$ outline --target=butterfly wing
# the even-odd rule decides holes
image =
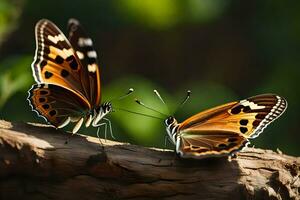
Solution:
[[[57,85],[49,84],[35,84],[29,91],[29,95],[28,99],[33,110],[37,112],[39,116],[43,117],[46,121],[57,127],[61,128],[62,127],[71,121],[75,122],[85,117],[86,113],[90,110],[89,104],[82,100],[80,96],[79,96],[71,90],[65,88]]]
[[[92,39],[88,37],[84,30],[78,21],[74,19],[70,19],[68,23],[68,30],[69,34],[68,38],[77,55],[86,71],[87,71],[88,79],[85,79],[87,80],[90,87],[89,90],[89,98],[92,105],[100,105],[101,98],[100,77],[100,72],[97,60],[97,54],[93,46],[93,44]]]
[[[225,154],[229,154],[240,149],[245,146],[249,138],[255,138],[272,122],[280,116],[285,110],[287,106],[287,103],[285,99],[279,96],[272,94],[265,94],[263,95],[255,96],[241,101],[233,102],[210,109],[195,115],[189,118],[180,124],[178,129],[179,133],[179,138],[177,146],[178,151],[185,155],[192,156],[216,156]]]
[[[32,69],[34,78],[37,83],[47,83],[52,84],[59,85],[66,88],[71,90],[78,95],[82,97],[86,103],[91,103],[90,94],[90,86],[87,69],[83,67],[77,55],[69,42],[61,31],[50,21],[45,19],[41,19],[37,24],[35,29],[36,43],[36,51],[34,60],[32,64]]]
[[[235,132],[214,130],[206,131],[191,130],[187,131],[183,131],[177,139],[176,150],[182,157],[192,157],[199,158],[212,157],[216,157],[231,154],[241,149],[246,146],[249,141],[244,137],[240,134]]]

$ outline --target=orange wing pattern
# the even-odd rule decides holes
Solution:
[[[51,22],[49,20],[43,19],[38,22],[35,30],[37,47],[34,61],[32,64],[33,75],[37,83],[46,83],[58,85],[69,89],[79,95],[89,103],[91,108],[100,104],[100,80],[98,66],[83,66],[81,59],[82,53],[79,51],[75,51],[71,44],[61,31]],[[89,56],[95,56],[94,53],[90,53]]]
[[[233,102],[204,111],[189,118],[180,124],[178,130],[178,138],[179,138],[177,146],[179,152],[186,156],[216,156],[224,154],[228,154],[238,150],[245,146],[248,142],[248,138],[255,138],[273,121],[279,117],[285,110],[287,106],[286,100],[283,98],[273,94],[265,94],[246,99],[238,102]]]
[[[100,77],[99,68],[97,64],[97,55],[93,47],[91,39],[87,37],[78,21],[71,18],[68,25],[69,33],[69,41],[54,23],[46,19],[42,19],[37,23],[35,28],[36,44],[36,50],[34,60],[32,64],[32,69],[35,80],[38,84],[33,86],[29,91],[29,95],[28,99],[34,111],[53,125],[59,128],[65,126],[70,122],[78,122],[72,132],[77,132],[86,117],[91,116],[91,112],[96,108],[100,106],[101,97],[100,84]]]

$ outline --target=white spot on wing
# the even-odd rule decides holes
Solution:
[[[87,54],[88,57],[93,58],[97,58],[97,54],[96,51],[88,51]]]
[[[78,57],[80,60],[84,59],[84,54],[82,52],[78,51],[76,51],[76,53]]]
[[[51,46],[49,47],[50,51],[50,54],[48,54],[49,57],[53,59],[55,59],[57,55],[59,55],[64,59],[65,59],[70,56],[74,54],[73,50],[71,48],[69,49],[64,49],[66,48],[62,49],[62,50],[53,46]]]
[[[92,40],[89,38],[79,38],[78,43],[79,46],[81,47],[88,46],[92,46],[93,44]]]
[[[63,51],[66,56],[65,58],[69,57],[69,56],[73,55],[73,51],[70,47],[70,49],[63,49]]]
[[[97,65],[95,64],[89,64],[88,67],[88,71],[94,73],[95,73],[97,69]]]
[[[243,100],[239,102],[244,106],[248,106],[253,110],[258,109],[262,109],[266,107],[261,105],[262,106],[260,106],[256,104],[253,102],[251,102],[247,100]]]
[[[55,36],[49,35],[48,34],[48,39],[55,44],[56,44],[60,41],[64,41],[64,37],[60,34]]]

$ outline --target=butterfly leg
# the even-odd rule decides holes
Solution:
[[[80,118],[77,122],[72,131],[72,135],[77,133],[81,126],[82,126],[84,119],[85,118]]]
[[[97,125],[94,127],[98,127],[97,130],[96,134],[98,138],[102,148],[104,151],[104,146],[101,140],[99,133],[99,131],[102,125],[103,126],[104,124],[105,128],[105,134],[106,136],[106,131],[107,127],[106,129],[107,124],[106,123],[102,123]]]
[[[105,140],[106,138],[106,133],[107,127],[107,123],[101,123],[94,126],[97,127],[97,133],[96,133],[98,138],[100,139],[99,131],[102,126],[105,126]]]
[[[165,135],[164,140],[164,147],[163,151],[165,151],[166,150],[168,137],[169,136]]]
[[[105,118],[102,118],[107,121],[109,125],[111,137],[115,140],[116,140],[116,139],[113,134],[111,122],[109,119]]]

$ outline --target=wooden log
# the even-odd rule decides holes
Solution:
[[[300,187],[299,173],[300,169],[300,157],[294,157],[271,151],[253,148],[246,148],[233,159],[223,158],[214,158],[201,160],[181,159],[177,157],[173,151],[144,147],[111,141],[102,141],[104,149],[100,145],[98,138],[81,135],[73,135],[68,144],[64,144],[68,136],[47,125],[0,121],[0,199],[101,199],[227,199],[299,199]]]

